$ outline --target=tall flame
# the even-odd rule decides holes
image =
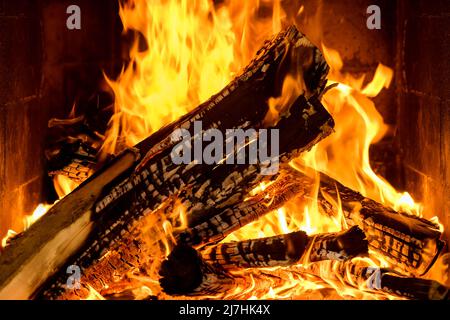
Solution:
[[[134,145],[164,125],[178,118],[195,107],[225,86],[245,65],[263,40],[281,28],[280,22],[281,8],[278,0],[274,3],[274,18],[260,22],[257,31],[249,20],[255,13],[259,6],[259,0],[243,1],[229,1],[224,5],[215,6],[211,0],[161,0],[147,1],[131,0],[123,4],[119,10],[125,31],[134,30],[146,41],[136,40],[130,52],[130,63],[117,79],[108,81],[115,94],[115,111],[103,150],[113,154],[122,143],[129,146]]]

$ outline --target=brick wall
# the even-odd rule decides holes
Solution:
[[[0,0],[0,239],[9,228],[21,230],[21,215],[32,211],[36,205],[48,198],[48,180],[45,176],[45,168],[44,149],[48,120],[53,117],[66,117],[75,101],[82,102],[92,98],[98,90],[102,82],[102,70],[112,75],[120,68],[121,62],[120,34],[121,29],[117,2],[108,0],[75,0],[71,1],[51,0],[18,0],[14,1]],[[82,30],[69,31],[66,27],[66,8],[72,4],[80,5],[81,9]]]
[[[426,204],[426,211],[429,216],[438,215],[447,227],[447,235],[450,241],[450,117],[450,2],[445,0],[429,1],[422,0],[408,1],[404,0],[399,2],[397,26],[397,55],[396,82],[398,102],[399,106],[397,116],[398,127],[396,140],[400,156],[404,165],[404,178],[405,188],[413,192],[414,196]]]

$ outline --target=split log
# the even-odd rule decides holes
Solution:
[[[136,146],[135,153],[128,152],[92,176],[70,195],[58,203],[38,222],[10,245],[0,257],[0,297],[24,299],[29,298],[45,283],[42,293],[63,289],[67,278],[64,267],[74,264],[84,269],[100,258],[102,253],[113,245],[139,219],[156,209],[170,197],[199,187],[204,193],[195,192],[194,199],[198,193],[200,201],[210,194],[208,203],[217,199],[230,199],[233,193],[245,196],[247,190],[252,190],[261,179],[258,165],[228,166],[224,164],[215,166],[191,163],[177,166],[172,162],[170,154],[176,142],[170,138],[175,128],[184,128],[192,132],[194,120],[202,120],[204,129],[213,127],[223,131],[233,128],[260,128],[269,109],[268,98],[279,96],[285,76],[295,71],[303,75],[306,85],[302,93],[292,105],[288,114],[276,124],[280,131],[280,151],[283,161],[287,161],[298,153],[307,149],[332,132],[333,121],[316,97],[323,91],[328,67],[320,53],[294,26],[281,33],[271,41],[267,42],[241,76],[205,103],[172,124],[163,128]],[[201,188],[195,183],[206,176],[215,176],[218,180],[210,181],[210,186]],[[137,154],[146,155],[139,163]],[[62,245],[59,235],[64,235]],[[55,277],[54,273],[59,270],[59,275]],[[27,285],[20,285],[26,279]],[[240,200],[234,196],[235,203]]]
[[[428,271],[435,261],[444,245],[440,238],[442,234],[437,225],[428,220],[402,212],[397,212],[390,208],[364,196],[357,192],[346,187],[340,183],[324,174],[320,174],[320,182],[318,198],[319,204],[325,211],[338,212],[338,206],[339,200],[346,220],[349,226],[357,225],[363,230],[369,243],[369,248],[381,254],[398,270],[418,276],[422,275]],[[305,187],[314,185],[315,180],[304,175],[303,179]],[[335,200],[330,201],[330,197]]]
[[[331,233],[309,236],[303,231],[299,231],[271,237],[226,243],[213,246],[207,247],[201,251],[203,258],[212,265],[220,266],[226,269],[263,267],[286,266],[308,261],[312,262],[326,260],[346,260],[358,255],[367,254],[367,244],[364,233],[356,226],[348,230],[338,233]]]
[[[57,204],[45,215],[45,219],[40,219],[25,232],[11,241],[10,245],[6,247],[0,256],[0,299],[29,299],[45,280],[53,276],[54,272],[67,262],[71,257],[86,241],[94,228],[94,218],[93,205],[104,187],[118,176],[132,167],[136,160],[136,154],[131,151],[127,151],[107,167],[96,174],[89,183],[76,190]]]

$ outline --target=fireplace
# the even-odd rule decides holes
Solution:
[[[448,34],[450,6],[444,1],[297,1],[202,1],[190,7],[182,1],[48,1],[0,3],[2,51],[0,138],[0,236],[3,240],[0,258],[0,298],[120,299],[223,298],[227,299],[448,298],[449,258],[444,243],[449,241],[449,171],[450,130]],[[194,118],[202,123],[202,130],[249,129],[279,128],[281,153],[292,161],[280,160],[282,173],[273,179],[252,176],[244,163],[212,169],[197,159],[198,171],[178,162],[190,175],[174,180],[178,169],[160,159],[177,128],[194,129]],[[37,268],[56,267],[56,271],[23,283],[11,269],[28,274],[38,260]],[[381,13],[381,29],[368,28],[369,6],[377,5]],[[80,10],[80,29],[67,27],[74,3]],[[126,195],[148,177],[155,186]],[[294,130],[289,119],[299,112],[305,124]],[[56,238],[65,245],[64,255],[51,248]],[[28,253],[30,244],[42,249]],[[421,292],[422,286],[438,289]],[[139,218],[130,222],[135,211]],[[220,191],[210,188],[216,182]]]

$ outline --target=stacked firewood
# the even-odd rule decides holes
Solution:
[[[325,175],[320,175],[318,204],[323,212],[335,216],[340,209],[336,204],[341,203],[348,229],[338,233],[309,235],[300,230],[272,237],[234,242],[222,242],[228,235],[293,200],[309,201],[317,179],[291,168],[288,163],[333,132],[334,121],[319,101],[325,90],[328,67],[320,51],[294,27],[289,27],[264,45],[241,74],[220,92],[175,122],[161,129],[133,148],[122,152],[87,179],[72,170],[86,172],[93,168],[94,158],[83,144],[71,144],[71,152],[87,162],[76,161],[76,167],[63,156],[58,174],[65,174],[84,181],[81,186],[54,206],[45,216],[19,237],[15,238],[0,257],[0,298],[31,298],[58,299],[82,297],[90,287],[105,295],[114,295],[115,283],[132,281],[130,274],[146,274],[146,266],[155,267],[155,260],[160,259],[159,283],[165,293],[171,295],[209,296],[231,292],[247,281],[237,270],[273,267],[291,268],[292,272],[321,277],[340,277],[339,272],[346,277],[349,285],[369,283],[377,271],[380,281],[366,289],[383,291],[404,297],[421,299],[448,297],[448,289],[436,282],[419,278],[430,268],[442,248],[441,235],[438,226],[429,221],[394,210],[363,196]],[[170,137],[176,128],[185,128],[194,137],[194,121],[202,121],[203,130],[214,128],[224,132],[228,129],[279,129],[280,170],[275,175],[262,175],[263,163],[228,164],[224,161],[217,164],[193,163],[173,164],[171,153],[176,142]],[[149,217],[156,224],[162,222],[155,218],[170,214],[176,201],[181,204],[187,214],[187,226],[177,229],[172,236],[169,255],[152,255],[155,246],[163,246],[164,239],[148,243],[140,231]],[[284,79],[288,76],[303,80],[302,89],[276,121],[265,121],[269,110],[269,98],[281,96]],[[391,269],[375,269],[354,263],[353,257],[368,256],[369,249],[383,255],[391,265]],[[68,266],[78,266],[82,272],[82,289],[67,288],[67,270]],[[331,262],[337,274],[322,275],[319,265]],[[262,287],[271,280],[267,271],[254,278]],[[263,182],[270,186],[255,195],[250,192]],[[17,290],[24,278],[28,279],[26,285]]]

